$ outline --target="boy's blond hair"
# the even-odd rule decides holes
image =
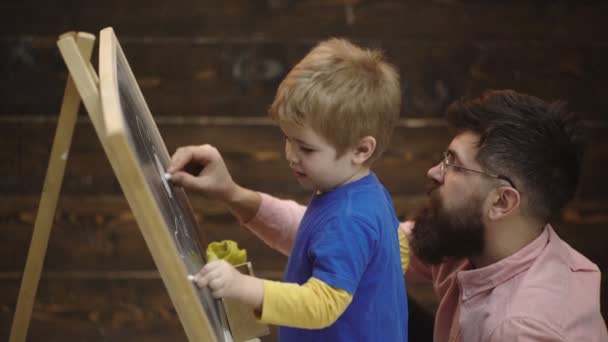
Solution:
[[[398,120],[401,106],[401,94],[399,76],[394,67],[383,60],[383,55],[380,51],[361,48],[343,39],[334,38],[322,42],[314,48],[292,69],[281,83],[268,113],[276,122],[291,122],[302,126],[307,125],[333,145],[339,156],[365,136],[373,136],[376,140],[376,150],[366,163],[370,164],[378,158],[388,146],[393,129]]]

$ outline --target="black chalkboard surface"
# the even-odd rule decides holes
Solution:
[[[225,317],[222,302],[213,298],[207,288],[199,289],[187,279],[187,275],[197,273],[205,262],[201,245],[207,241],[199,239],[199,228],[184,190],[169,183],[163,176],[170,159],[168,152],[125,56],[111,27],[101,31],[100,40],[99,77],[104,129],[108,145],[108,157],[114,161],[112,165],[119,181],[169,293],[188,336],[190,340],[219,341],[232,341]]]

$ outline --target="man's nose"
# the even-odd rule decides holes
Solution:
[[[427,176],[428,178],[433,180],[440,184],[443,184],[444,178],[442,175],[441,168],[441,163],[442,162],[438,163],[432,167],[427,171]]]

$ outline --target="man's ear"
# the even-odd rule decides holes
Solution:
[[[493,195],[492,204],[489,211],[489,218],[493,220],[498,220],[510,214],[515,210],[518,209],[521,203],[520,193],[515,189],[511,187],[504,186],[495,189]]]
[[[361,138],[355,147],[353,157],[353,162],[357,164],[363,164],[371,157],[374,152],[376,148],[376,139],[371,136],[366,136]]]

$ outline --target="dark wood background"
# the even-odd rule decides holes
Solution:
[[[605,1],[475,0],[360,1],[356,0],[263,0],[87,1],[58,0],[51,2],[6,0],[0,4],[0,319],[0,341],[8,336],[66,80],[66,70],[55,44],[58,34],[73,30],[97,33],[104,27],[113,26],[170,152],[184,144],[212,143],[222,151],[236,180],[246,186],[305,202],[309,195],[298,188],[285,163],[281,136],[265,115],[281,77],[319,40],[332,36],[348,37],[364,46],[381,48],[401,72],[404,95],[402,118],[389,151],[375,169],[394,197],[399,217],[404,218],[424,194],[426,170],[437,162],[450,138],[440,115],[452,100],[490,88],[511,88],[547,99],[564,99],[585,118],[590,142],[579,193],[555,224],[559,234],[606,272],[608,267],[608,178],[601,162],[608,157],[608,119],[604,111],[608,89],[608,44],[607,31],[608,5]],[[64,184],[29,330],[28,341],[185,341],[185,335],[142,237],[85,113],[81,113],[68,161]],[[279,279],[286,260],[243,230],[223,207],[193,194],[192,201],[209,240],[234,239],[247,250],[258,276]],[[428,288],[410,284],[410,291],[422,310],[412,312],[412,320],[424,321],[422,313],[434,307]],[[607,282],[603,276],[602,303],[604,317],[608,317]],[[413,335],[426,333],[424,322],[412,327]],[[274,333],[263,341],[275,340]]]

